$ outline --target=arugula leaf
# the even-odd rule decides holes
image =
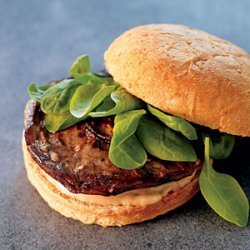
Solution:
[[[164,160],[175,161],[189,161],[191,162],[196,161],[197,157],[195,151],[189,141],[185,138],[173,131],[167,127],[160,124],[152,120],[147,117],[143,117],[141,120],[137,130],[137,135],[142,144],[146,150],[146,151],[160,159]]]
[[[68,111],[69,107],[69,101],[71,98],[73,94],[80,85],[80,84],[75,81],[75,80],[70,79],[66,79],[62,81],[49,88],[42,96],[41,99],[41,107],[42,111],[46,114],[51,113],[55,113],[60,114],[65,112]]]
[[[74,78],[78,76],[78,74],[85,73],[91,73],[90,60],[88,55],[81,55],[76,59],[71,67],[70,66],[69,72]]]
[[[192,140],[197,140],[198,138],[195,128],[188,122],[185,120],[181,118],[170,115],[168,115],[149,105],[147,105],[149,111],[161,121],[168,127],[183,134],[187,139]]]
[[[98,84],[90,82],[88,83],[80,86],[75,92],[70,102],[70,111],[72,115],[78,118],[79,118],[83,117],[87,115],[101,103],[117,86],[115,85]]]
[[[223,218],[241,227],[246,226],[248,222],[249,210],[249,203],[247,198],[244,192],[237,181],[231,176],[217,172],[212,168],[209,157],[210,147],[209,139],[207,136],[205,139],[205,160],[204,165],[199,178],[199,183],[202,194],[212,209]]]
[[[45,119],[44,121],[46,129],[50,132],[56,132],[65,129],[74,125],[84,119],[85,118],[79,119],[73,116],[72,115],[69,111],[66,111],[66,112],[59,114],[50,113],[45,115]]]
[[[34,83],[31,83],[28,87],[28,93],[31,99],[32,99],[38,102],[41,102],[41,98],[43,94],[44,94],[46,90],[53,86],[53,84],[49,84],[38,87],[36,84],[37,83],[32,82]]]
[[[233,135],[225,134],[219,133],[221,134],[216,135],[205,133],[203,133],[203,138],[207,137],[206,136],[210,138],[210,157],[214,159],[220,160],[221,159],[226,159],[231,153],[233,149],[235,142],[235,138]]]
[[[103,117],[117,114],[125,112],[130,110],[134,110],[142,107],[142,102],[138,99],[130,94],[124,89],[120,87],[119,88],[112,92],[111,95],[106,97],[103,101],[97,108],[97,109],[89,114],[89,116],[94,117]]]
[[[135,169],[141,167],[146,163],[147,157],[146,152],[139,141],[135,135],[136,130],[140,119],[146,112],[145,110],[133,110],[128,112],[116,115],[114,123],[113,135],[112,138],[109,151],[109,158],[114,165],[120,168],[125,169]]]

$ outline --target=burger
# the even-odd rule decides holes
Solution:
[[[234,146],[235,137],[250,137],[250,58],[247,52],[229,42],[202,31],[179,25],[161,24],[139,26],[126,32],[111,43],[104,56],[107,72],[95,73],[91,71],[89,56],[85,55],[78,57],[69,70],[70,77],[50,82],[39,87],[34,83],[29,84],[28,91],[31,98],[26,105],[24,119],[23,148],[25,164],[29,180],[49,206],[63,215],[90,224],[97,224],[103,226],[120,226],[149,220],[163,214],[180,206],[196,195],[199,190],[213,210],[225,219],[239,226],[246,226],[248,222],[249,208],[248,200],[238,182],[231,176],[220,173],[213,168],[213,161],[228,158]]]

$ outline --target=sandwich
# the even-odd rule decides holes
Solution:
[[[34,83],[29,84],[28,91],[31,98],[26,105],[24,115],[24,129],[22,143],[25,164],[29,180],[49,206],[63,215],[80,221],[86,224],[97,224],[103,226],[121,226],[149,220],[175,209],[190,200],[200,191],[211,208],[224,219],[242,227],[248,224],[249,206],[248,199],[237,181],[231,176],[217,171],[213,166],[214,161],[227,158],[232,152],[235,142],[235,137],[250,137],[250,59],[248,53],[229,42],[202,31],[179,25],[161,24],[140,26],[127,31],[112,42],[104,56],[106,72],[96,73],[91,71],[90,60],[87,55],[79,56],[69,70],[69,77],[40,86]]]

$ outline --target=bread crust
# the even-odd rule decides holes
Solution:
[[[139,26],[124,33],[113,42],[105,53],[105,63],[109,72],[119,84],[132,94],[152,105],[164,111],[196,123],[231,134],[250,137],[250,58],[248,53],[229,42],[202,31],[179,25],[160,24],[162,25],[151,25]]]
[[[48,204],[52,208],[65,216],[82,222],[86,224],[97,224],[104,227],[111,226],[120,226],[140,222],[154,218],[178,207],[192,198],[199,191],[198,178],[198,173],[194,174],[190,181],[175,191],[171,191],[157,202],[145,205],[140,204],[135,200],[133,200],[133,204],[112,204],[112,199],[110,204],[103,204],[100,202],[88,202],[84,201],[80,198],[82,194],[79,196],[68,191],[64,193],[63,189],[59,188],[61,184],[44,172],[32,158],[27,148],[24,136],[22,142],[25,165],[29,181],[34,186],[41,196]],[[123,199],[126,198],[127,193],[123,193]],[[94,197],[98,200],[100,196]],[[113,198],[106,197],[106,200]],[[152,190],[156,188],[148,188]],[[126,192],[129,194],[130,191]]]

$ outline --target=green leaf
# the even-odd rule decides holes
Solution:
[[[181,118],[170,115],[168,115],[149,105],[147,105],[149,111],[161,121],[168,127],[183,134],[187,139],[192,140],[197,140],[198,138],[195,128],[188,122],[185,120]]]
[[[76,77],[74,77],[77,82],[82,84],[86,84],[91,81],[92,82],[97,84],[106,83],[107,85],[111,83],[112,82],[111,81],[106,79],[102,77],[99,77],[94,74],[90,72],[88,73],[80,73],[76,75],[74,76]],[[113,81],[112,81],[113,84],[115,82]]]
[[[80,85],[80,84],[75,81],[75,80],[70,79],[66,79],[62,81],[49,88],[43,95],[41,99],[41,107],[42,111],[46,114],[51,113],[55,113],[60,114],[65,112],[68,111],[69,107],[69,102],[73,94]]]
[[[173,161],[187,161],[191,162],[196,161],[197,157],[195,151],[189,141],[185,138],[173,131],[167,127],[160,124],[144,116],[141,120],[137,130],[137,135],[142,144],[146,150],[146,151],[160,159],[164,160]]]
[[[137,98],[128,93],[125,89],[124,89],[120,87],[119,88],[112,92],[111,95],[106,97],[103,101],[97,108],[97,109],[89,114],[89,116],[94,117],[103,117],[117,114],[125,112],[131,110],[133,110],[141,108],[142,104],[142,102]]]
[[[30,98],[38,102],[41,102],[41,98],[43,94],[44,94],[46,90],[53,86],[53,84],[49,84],[38,87],[36,84],[37,83],[32,82],[34,83],[31,83],[28,87],[28,91]]]
[[[87,83],[90,81],[94,82],[95,83],[104,83],[104,82],[108,84],[116,84],[111,76],[104,76],[92,73],[91,70],[90,64],[90,60],[88,55],[81,55],[76,59],[71,67],[70,66],[69,72],[78,83]]]
[[[101,103],[117,86],[115,85],[98,84],[90,82],[89,83],[82,85],[77,89],[72,97],[70,104],[70,111],[72,115],[78,118],[79,118],[83,117],[87,115]]]
[[[145,164],[147,159],[147,155],[144,149],[141,144],[137,138],[134,134],[138,126],[139,121],[144,114],[146,114],[146,110],[135,110],[131,111],[116,115],[114,123],[113,135],[112,138],[109,151],[109,158],[114,165],[120,168],[125,169],[135,169],[141,167]]]
[[[65,129],[74,125],[80,121],[84,118],[80,119],[73,117],[69,111],[59,114],[52,114],[54,113],[47,114],[45,115],[45,119],[44,121],[46,129],[50,132],[56,132]]]
[[[241,227],[246,226],[248,222],[249,212],[249,203],[247,198],[244,192],[237,181],[231,176],[224,174],[216,172],[212,167],[209,158],[209,139],[207,136],[205,139],[205,160],[203,168],[199,178],[199,183],[202,194],[212,209],[223,218]]]
[[[227,134],[223,134],[221,133],[217,135],[205,133],[203,133],[203,137],[204,139],[207,135],[210,139],[210,157],[214,159],[220,160],[221,159],[226,159],[231,153],[233,149],[235,142],[235,137],[232,135]]]
[[[89,56],[87,55],[81,55],[75,60],[73,64],[70,68],[69,71],[70,75],[71,75],[75,78],[79,75],[77,74],[86,73],[90,73],[91,71]]]

